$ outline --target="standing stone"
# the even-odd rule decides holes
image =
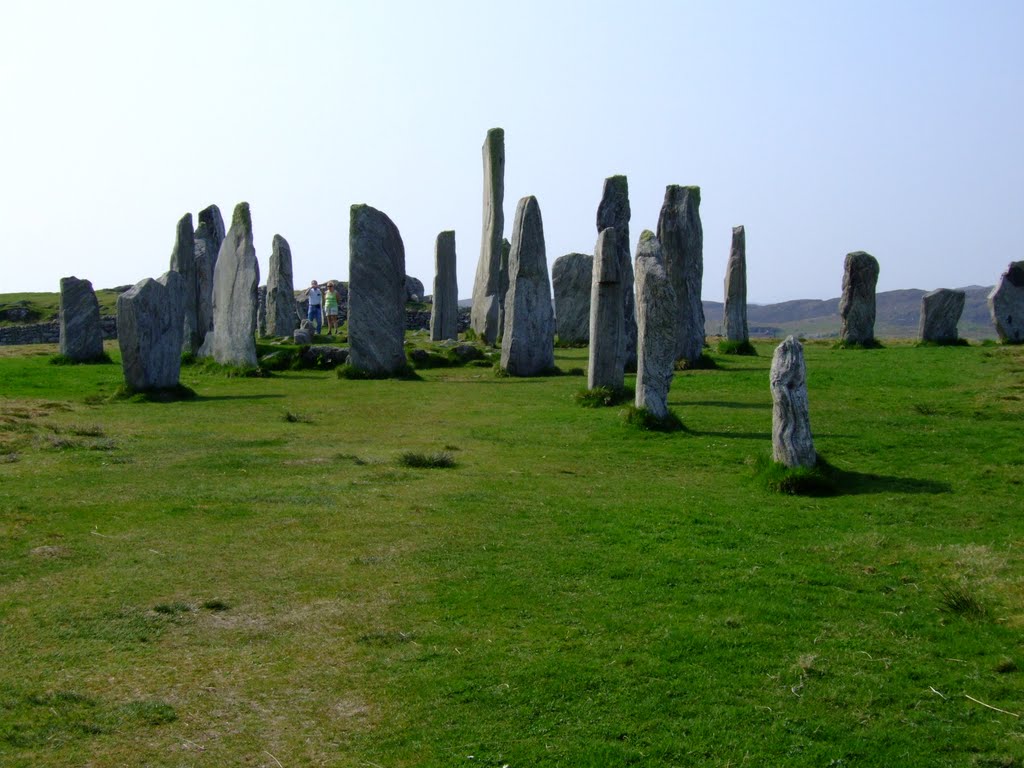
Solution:
[[[586,254],[572,253],[560,257],[555,260],[551,273],[552,285],[554,293],[554,308],[556,332],[561,343],[571,345],[585,345],[590,339],[591,295],[593,279],[594,257]]]
[[[879,265],[876,259],[866,252],[859,251],[847,254],[844,264],[844,272],[839,309],[841,320],[840,340],[845,343],[869,346],[875,344],[874,327],[876,315],[876,286],[879,273]]]
[[[987,300],[994,325],[1000,340],[1004,343],[1024,343],[1024,260],[1010,263],[1007,270],[989,295]]]
[[[407,275],[405,277],[405,287],[406,301],[411,302],[418,303],[423,301],[425,296],[425,289],[423,283],[417,278]]]
[[[535,196],[521,198],[517,206],[512,235],[512,245],[509,261],[509,288],[506,297],[506,327],[502,342],[500,366],[513,376],[543,375],[554,367],[554,324],[551,289],[547,265],[541,212]]]
[[[198,351],[205,336],[205,329],[201,335],[198,323],[198,278],[196,264],[194,231],[191,213],[187,213],[178,221],[175,242],[170,259],[170,270],[178,272],[182,276],[183,328],[183,336],[182,351],[194,354]]]
[[[622,286],[624,305],[624,358],[626,370],[634,370],[637,363],[637,329],[635,303],[633,268],[630,249],[629,224],[631,213],[629,202],[627,177],[623,175],[616,175],[605,179],[602,197],[597,213],[597,230],[599,235],[606,228],[614,228],[617,236],[620,281]]]
[[[676,295],[666,267],[660,242],[651,231],[645,230],[641,235],[636,252],[635,270],[636,308],[638,331],[638,352],[635,407],[645,409],[659,419],[668,415],[667,398],[673,376],[677,345],[675,340],[676,324]]]
[[[257,367],[255,336],[257,327],[259,268],[253,241],[251,216],[248,203],[242,202],[235,207],[231,225],[219,250],[214,274],[213,311],[213,330],[208,333],[199,353],[203,357],[212,357],[218,364],[244,367]]]
[[[965,305],[966,295],[964,291],[945,289],[938,289],[923,295],[919,325],[919,341],[943,344],[952,344],[957,342],[958,338],[957,326]]]
[[[498,337],[503,338],[505,325],[506,307],[506,300],[509,281],[508,274],[509,257],[511,252],[511,242],[507,239],[503,237],[502,242],[499,274],[498,293],[500,299],[498,303],[499,320],[498,325]]]
[[[182,276],[177,271],[169,271],[157,280],[146,278],[118,297],[117,308],[118,340],[126,386],[130,391],[137,392],[172,388],[179,385],[183,329],[184,296],[186,289]]]
[[[502,243],[504,225],[503,208],[505,154],[504,145],[504,131],[500,128],[489,129],[482,148],[483,160],[483,225],[480,257],[477,267],[473,290],[471,316],[471,326],[477,336],[488,344],[493,344],[499,335],[499,317],[502,298],[500,287]]]
[[[663,251],[666,269],[672,282],[677,302],[676,335],[676,358],[692,364],[702,357],[705,337],[704,318],[701,292],[703,271],[703,234],[699,211],[701,189],[697,186],[668,185],[658,221],[657,235]]]
[[[262,337],[267,336],[267,285],[258,286],[257,293],[257,336]]]
[[[747,315],[747,294],[745,248],[745,230],[743,226],[737,226],[732,229],[732,244],[725,279],[724,318],[726,340],[730,342],[749,343]]]
[[[217,259],[226,232],[220,209],[215,205],[211,205],[198,213],[198,225],[194,234],[194,246],[196,279],[197,325],[201,343],[213,326],[213,311],[212,306],[214,273]]]
[[[436,238],[435,249],[435,274],[430,322],[430,337],[432,341],[455,340],[458,336],[458,292],[456,266],[456,252],[455,231],[442,231]]]
[[[600,233],[595,250],[590,305],[588,388],[606,387],[615,390],[623,389],[626,345],[624,338],[625,332],[625,303],[622,295],[625,288],[622,278],[621,265],[621,245],[617,231],[610,227]]]
[[[60,279],[59,326],[59,353],[75,362],[90,362],[103,358],[103,340],[98,301],[90,281],[71,276]]]
[[[275,234],[273,238],[266,289],[266,331],[268,336],[283,337],[290,337],[296,328],[298,319],[295,308],[292,257],[289,244],[281,235]]]
[[[774,461],[781,463],[788,467],[811,467],[815,465],[817,457],[814,447],[810,426],[805,367],[802,344],[790,335],[775,349],[770,372],[770,385],[773,401],[772,436]]]
[[[350,354],[349,361],[352,366],[373,376],[386,376],[400,373],[407,368],[404,346],[405,314],[405,260],[404,247],[398,228],[385,214],[365,204],[351,206],[349,246],[350,250],[348,312]]]

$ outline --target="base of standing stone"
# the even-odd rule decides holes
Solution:
[[[717,352],[721,354],[745,356],[757,356],[757,349],[748,341],[733,341],[723,340],[717,343]]]

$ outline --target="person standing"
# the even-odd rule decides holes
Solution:
[[[307,319],[311,322],[315,322],[316,326],[316,334],[320,334],[322,326],[322,308],[323,294],[318,285],[317,280],[312,280],[310,287],[306,292],[308,303]]]
[[[323,301],[324,311],[328,328],[328,335],[333,335],[338,331],[339,307],[340,295],[334,282],[330,281],[327,285],[327,289],[324,294]]]

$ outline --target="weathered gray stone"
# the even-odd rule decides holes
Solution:
[[[425,289],[423,283],[417,278],[405,275],[405,285],[406,301],[411,302],[423,302],[425,295]]]
[[[200,337],[200,345],[213,326],[213,310],[212,306],[214,273],[218,255],[225,236],[225,227],[221,213],[217,205],[211,205],[198,213],[198,225],[194,233],[194,243],[196,282],[196,312],[198,333]]]
[[[198,314],[198,277],[196,264],[194,231],[191,213],[186,213],[177,224],[175,241],[170,260],[169,269],[177,272],[182,276],[183,326],[183,340],[182,351],[195,354],[205,337],[205,330],[200,334]]]
[[[257,328],[259,268],[253,241],[251,216],[248,203],[242,202],[235,207],[231,225],[219,250],[214,275],[213,312],[213,330],[208,333],[199,353],[200,357],[212,357],[218,364],[245,367],[257,367],[255,337]]]
[[[747,297],[745,243],[745,228],[741,226],[733,227],[731,248],[725,278],[724,319],[724,334],[727,341],[742,343],[749,342],[747,315]]]
[[[610,226],[599,234],[593,261],[592,289],[590,302],[588,388],[606,387],[620,390],[624,384],[624,372],[626,348],[623,292],[625,288],[622,278],[621,261],[621,244],[616,230]]]
[[[185,285],[182,277],[177,271],[169,271],[157,280],[146,278],[118,297],[117,304],[118,339],[126,387],[135,393],[176,387],[179,383],[184,322],[183,318]]]
[[[59,328],[59,353],[76,362],[89,362],[103,358],[103,338],[98,301],[90,281],[71,276],[60,279]]]
[[[554,295],[554,308],[556,332],[561,343],[573,345],[586,344],[590,338],[591,294],[594,257],[588,254],[570,253],[557,258],[552,266],[551,278]]]
[[[305,345],[312,344],[314,335],[314,329],[308,328],[298,328],[293,333],[293,343],[300,345]],[[308,323],[308,321],[303,321],[304,323]]]
[[[500,306],[502,302],[501,287],[501,260],[504,223],[503,208],[505,155],[504,144],[504,131],[500,128],[489,129],[482,148],[483,162],[483,222],[480,258],[477,267],[473,290],[473,304],[471,312],[471,327],[480,339],[492,345],[499,334]]]
[[[616,175],[605,179],[602,197],[597,213],[597,230],[599,234],[605,229],[610,227],[614,228],[617,235],[620,280],[622,285],[624,305],[624,358],[626,370],[634,370],[637,363],[637,332],[633,268],[630,249],[629,224],[631,213],[629,202],[627,177],[623,175]]]
[[[648,410],[654,417],[663,418],[668,415],[667,399],[673,376],[677,345],[675,340],[676,326],[676,297],[665,263],[660,242],[652,232],[645,230],[641,235],[636,251],[635,268],[636,308],[638,331],[638,354],[635,405]]]
[[[689,363],[695,363],[703,353],[705,337],[704,318],[701,292],[703,272],[703,235],[699,210],[701,189],[697,186],[668,185],[658,221],[657,235],[661,244],[666,267],[676,295],[676,357]]]
[[[923,295],[919,325],[919,341],[946,344],[955,343],[958,339],[957,326],[965,305],[966,295],[964,291],[948,289],[938,289]]]
[[[790,468],[814,466],[817,460],[810,425],[805,366],[802,345],[793,336],[789,336],[775,349],[770,374],[770,385],[773,401],[772,439],[774,460]]]
[[[879,264],[874,257],[863,251],[847,253],[844,264],[844,272],[839,309],[841,321],[840,340],[847,344],[870,345],[875,344],[874,327],[876,312],[876,286],[879,273]]]
[[[517,206],[512,235],[512,245],[509,261],[509,288],[506,297],[506,326],[502,341],[500,366],[510,374],[516,376],[530,376],[543,374],[554,368],[554,323],[551,290],[546,258],[542,217],[536,198],[530,195],[521,199]]]
[[[403,345],[405,325],[405,258],[404,247],[398,228],[385,214],[365,204],[351,206],[350,225],[350,252],[348,314],[350,353],[349,361],[353,367],[375,376],[395,375],[408,368]]]
[[[450,230],[439,233],[435,245],[435,271],[430,322],[430,338],[434,341],[458,338],[458,292],[456,266],[456,249],[455,232]]]
[[[257,335],[261,337],[267,336],[267,285],[257,287]]]
[[[503,237],[502,241],[499,273],[498,290],[499,301],[498,302],[498,337],[502,338],[504,334],[506,310],[505,306],[509,281],[508,268],[511,249],[511,242]]]
[[[1011,263],[988,297],[989,308],[998,337],[1003,343],[1024,343],[1024,260]]]
[[[289,244],[281,235],[275,234],[273,238],[266,289],[267,293],[266,304],[266,332],[268,336],[286,337],[292,335],[297,326],[298,318],[295,308],[292,257]]]

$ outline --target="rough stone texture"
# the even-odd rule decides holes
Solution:
[[[309,328],[298,328],[293,333],[293,343],[300,345],[307,345],[313,343],[314,330]]]
[[[117,298],[118,339],[125,382],[128,389],[137,392],[173,388],[179,384],[183,329],[184,279],[177,271],[169,271],[157,280],[146,278]]]
[[[415,302],[423,302],[425,295],[425,289],[423,283],[417,278],[405,275],[405,285],[406,301]]]
[[[606,387],[620,390],[624,384],[624,372],[626,348],[625,338],[625,303],[622,295],[625,288],[621,268],[621,245],[617,231],[610,227],[600,233],[596,246],[593,261],[592,289],[590,302],[588,388]]]
[[[919,340],[943,344],[955,343],[958,339],[958,325],[966,300],[966,295],[964,291],[948,289],[938,289],[923,295],[922,300],[919,327]]]
[[[554,294],[554,308],[556,332],[561,343],[568,344],[586,344],[590,338],[591,294],[593,278],[594,257],[588,254],[570,253],[556,259],[552,268],[551,277]]]
[[[261,337],[267,336],[267,285],[257,287],[257,335]]]
[[[492,345],[499,335],[500,306],[503,299],[501,291],[501,270],[502,238],[504,226],[503,206],[505,154],[503,128],[489,129],[482,148],[483,162],[483,220],[481,250],[474,283],[472,299],[471,326],[479,338]]]
[[[196,264],[193,222],[191,213],[187,213],[177,222],[175,243],[171,254],[169,269],[182,275],[183,327],[183,337],[182,352],[196,353],[205,337],[205,329],[201,335],[198,323],[198,277]]]
[[[700,187],[668,185],[658,221],[657,235],[661,245],[666,267],[676,295],[676,358],[692,363],[702,357],[705,337],[704,317],[701,293],[703,270],[703,232],[699,213]]]
[[[635,264],[636,309],[638,330],[638,354],[635,404],[637,408],[646,408],[654,417],[663,418],[668,414],[667,398],[673,376],[677,345],[675,340],[676,322],[676,301],[675,292],[666,268],[660,242],[651,231],[645,230],[641,235],[637,248]]]
[[[307,365],[322,368],[333,368],[343,364],[348,360],[349,350],[335,346],[319,345],[312,345],[300,352],[300,359]]]
[[[98,302],[90,281],[71,276],[60,279],[59,322],[59,353],[76,362],[87,362],[99,359],[103,356],[103,335]]]
[[[273,238],[266,289],[267,293],[266,304],[266,332],[268,336],[286,337],[292,335],[298,324],[298,318],[295,308],[292,257],[289,244],[281,235],[275,234]]]
[[[458,291],[456,267],[456,249],[455,232],[450,230],[439,233],[435,245],[435,275],[433,290],[430,324],[430,338],[434,341],[458,338]]]
[[[213,330],[208,333],[199,353],[203,357],[211,357],[219,364],[254,368],[257,364],[255,337],[257,327],[259,268],[253,241],[251,217],[248,203],[242,202],[235,207],[230,228],[220,248],[214,274],[213,313]]]
[[[504,334],[506,311],[506,302],[509,280],[508,270],[509,258],[511,251],[511,242],[503,237],[502,241],[499,273],[498,292],[499,299],[498,304],[498,337],[501,338]]]
[[[393,375],[408,368],[404,348],[405,310],[405,256],[403,242],[396,226],[385,214],[367,205],[356,204],[351,207],[350,224],[350,252],[348,313],[350,360],[352,366],[372,375]]]
[[[847,254],[844,264],[844,272],[839,310],[841,321],[840,340],[848,344],[870,345],[875,341],[874,328],[876,313],[876,286],[879,273],[879,265],[876,259],[866,252],[859,251]]]
[[[741,226],[733,227],[731,249],[725,277],[724,300],[724,335],[727,341],[744,343],[749,341],[747,314],[747,296],[745,242],[745,228]]]
[[[988,304],[997,335],[1003,343],[1024,343],[1024,260],[1011,263],[988,297]]]
[[[805,367],[802,344],[790,335],[775,349],[770,372],[770,385],[773,401],[772,438],[774,460],[790,468],[814,466],[817,458],[810,427]]]
[[[502,341],[500,366],[510,374],[516,376],[530,376],[542,374],[554,368],[554,323],[551,290],[546,258],[542,217],[536,197],[530,196],[521,199],[517,206],[512,235],[512,245],[509,261],[509,288],[506,297],[506,326]]]
[[[598,235],[606,228],[612,227],[616,230],[620,280],[622,285],[624,305],[624,362],[626,370],[634,370],[637,362],[637,333],[633,268],[631,256],[629,233],[629,224],[631,213],[629,202],[627,176],[617,175],[605,179],[601,202],[599,203],[596,220]]]
[[[213,326],[213,310],[212,306],[214,273],[218,255],[225,236],[225,227],[221,213],[217,205],[211,205],[198,213],[198,226],[194,233],[194,244],[196,283],[196,312],[200,345]]]

